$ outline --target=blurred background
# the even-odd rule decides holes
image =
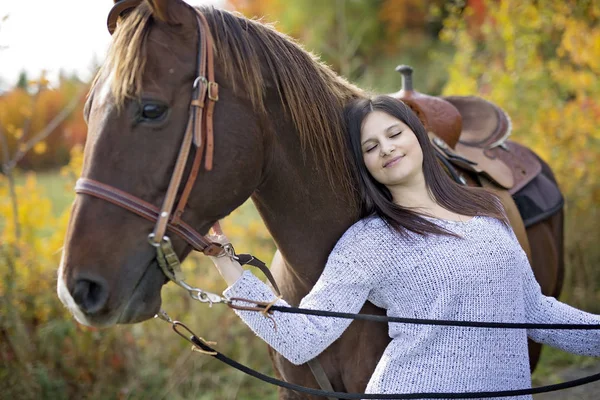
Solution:
[[[226,367],[211,358],[193,352],[166,324],[155,320],[100,331],[77,324],[55,295],[57,269],[75,182],[81,167],[86,126],[81,115],[86,92],[111,40],[104,23],[112,2],[63,0],[59,3],[40,1],[0,3],[0,262],[0,398],[23,399],[276,399],[276,389]],[[291,35],[340,74],[364,88],[383,94],[400,90],[400,75],[393,70],[399,63],[413,66],[416,91],[434,95],[479,95],[500,105],[512,117],[514,140],[530,147],[553,167],[566,200],[566,279],[561,300],[586,311],[600,313],[600,262],[598,206],[600,202],[600,3],[593,0],[542,1],[532,0],[214,0],[213,4],[273,23],[278,30]],[[218,342],[218,348],[226,354],[265,373],[274,374],[264,345],[227,308],[196,303],[170,284],[163,291],[164,307],[171,315],[186,322],[198,335]],[[270,262],[275,246],[250,201],[225,220],[222,226],[238,250]],[[567,366],[586,367],[598,364],[597,360],[569,355],[546,347],[534,379],[536,384],[553,383],[561,379],[560,371]],[[225,286],[206,260],[192,255],[185,266],[191,284],[217,292]]]

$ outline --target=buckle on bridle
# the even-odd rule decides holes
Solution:
[[[156,250],[156,259],[161,269],[167,278],[177,283],[182,282],[184,277],[180,261],[172,246],[169,236],[164,236],[160,242],[156,242],[156,239],[154,233],[148,234],[148,241]]]
[[[195,80],[193,84],[193,89],[198,89],[200,83],[203,83],[206,87],[207,95],[210,100],[215,102],[219,100],[219,87],[218,83],[211,81],[210,83],[205,76],[198,76]]]
[[[207,91],[208,97],[209,99],[216,102],[217,101],[219,100],[218,87],[219,89],[218,83],[214,82],[208,82],[208,93]],[[213,97],[212,91],[213,87],[215,91],[215,95]]]

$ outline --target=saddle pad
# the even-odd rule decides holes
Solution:
[[[560,210],[564,205],[564,199],[556,183],[542,171],[513,196],[515,202],[523,220],[525,227],[528,227],[546,219]]]

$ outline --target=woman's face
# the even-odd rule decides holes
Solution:
[[[376,181],[388,187],[416,183],[415,179],[424,179],[422,170],[423,158],[422,149],[414,132],[402,121],[382,111],[372,111],[364,120],[361,131],[361,148],[366,168]]]

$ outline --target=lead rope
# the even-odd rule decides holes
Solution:
[[[287,389],[318,396],[342,399],[440,399],[444,398],[453,399],[503,397],[526,395],[556,391],[574,387],[600,380],[600,373],[586,377],[557,384],[531,388],[490,392],[409,393],[397,394],[369,394],[336,392],[328,390],[319,390],[290,383],[270,377],[248,367],[228,357],[211,347],[213,343],[195,335],[193,331],[181,322],[172,320],[162,309],[155,317],[170,323],[177,334],[193,344],[193,350],[214,357],[220,361],[262,381]],[[265,312],[272,315],[275,311],[329,317],[363,320],[388,323],[392,322],[399,323],[450,326],[516,329],[573,329],[600,330],[600,325],[582,324],[551,324],[509,323],[439,320],[392,317],[377,315],[344,313],[274,305],[275,301],[263,302],[240,298],[229,299],[213,294],[209,294],[215,297],[205,300],[192,296],[196,299],[203,302],[227,304],[231,308],[237,310]],[[233,304],[241,302],[252,304],[248,305]],[[202,291],[196,288],[190,288],[193,290]]]
[[[170,319],[166,313],[162,312],[157,314],[157,318],[165,321],[172,325],[173,330],[180,336],[192,344],[195,351],[208,355],[246,374],[271,384],[287,389],[316,396],[343,399],[463,399],[521,396],[557,391],[579,386],[600,380],[600,373],[586,377],[557,384],[525,389],[497,391],[465,392],[434,392],[412,393],[381,394],[348,393],[320,390],[290,383],[268,376],[246,366],[228,357],[211,347],[212,343],[194,334],[194,332],[181,322]],[[225,299],[224,303],[231,304],[229,300]],[[456,323],[465,321],[452,321]]]

